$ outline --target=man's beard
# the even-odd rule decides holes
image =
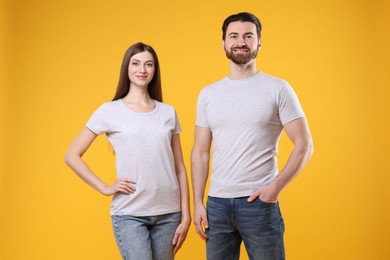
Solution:
[[[231,50],[229,52],[225,47],[225,52],[228,59],[229,59],[237,65],[246,64],[251,61],[251,60],[256,58],[259,50],[259,48],[251,52],[248,52],[244,54],[234,54],[233,49],[237,49],[250,50],[249,48],[245,47],[241,48],[231,48]]]

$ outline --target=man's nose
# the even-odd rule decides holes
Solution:
[[[238,44],[240,47],[248,45],[247,44],[245,41],[245,39],[240,39],[238,43]]]

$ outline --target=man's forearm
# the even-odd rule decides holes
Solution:
[[[293,151],[292,151],[284,168],[280,172],[276,179],[272,183],[279,192],[285,188],[301,171],[310,159],[313,153],[313,146],[311,141],[303,144],[295,145]]]

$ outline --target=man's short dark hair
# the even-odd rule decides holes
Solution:
[[[261,36],[261,31],[262,27],[260,22],[258,18],[254,15],[250,13],[246,12],[242,12],[230,16],[226,18],[224,22],[223,21],[222,32],[223,32],[222,39],[225,40],[227,27],[232,22],[240,21],[241,22],[250,22],[254,24],[255,24],[256,28],[257,35],[260,40]]]

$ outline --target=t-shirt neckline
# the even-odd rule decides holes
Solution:
[[[120,99],[118,100],[120,104],[123,108],[129,112],[140,115],[148,115],[153,114],[157,112],[160,105],[160,102],[156,101],[158,100],[153,100],[155,103],[155,108],[154,106],[153,110],[146,112],[141,112],[135,111],[130,108],[126,105],[122,99]]]
[[[241,82],[245,81],[250,80],[262,74],[262,72],[261,71],[257,71],[254,75],[241,79],[230,79],[229,76],[226,76],[225,79],[229,82],[233,83],[237,82]]]

